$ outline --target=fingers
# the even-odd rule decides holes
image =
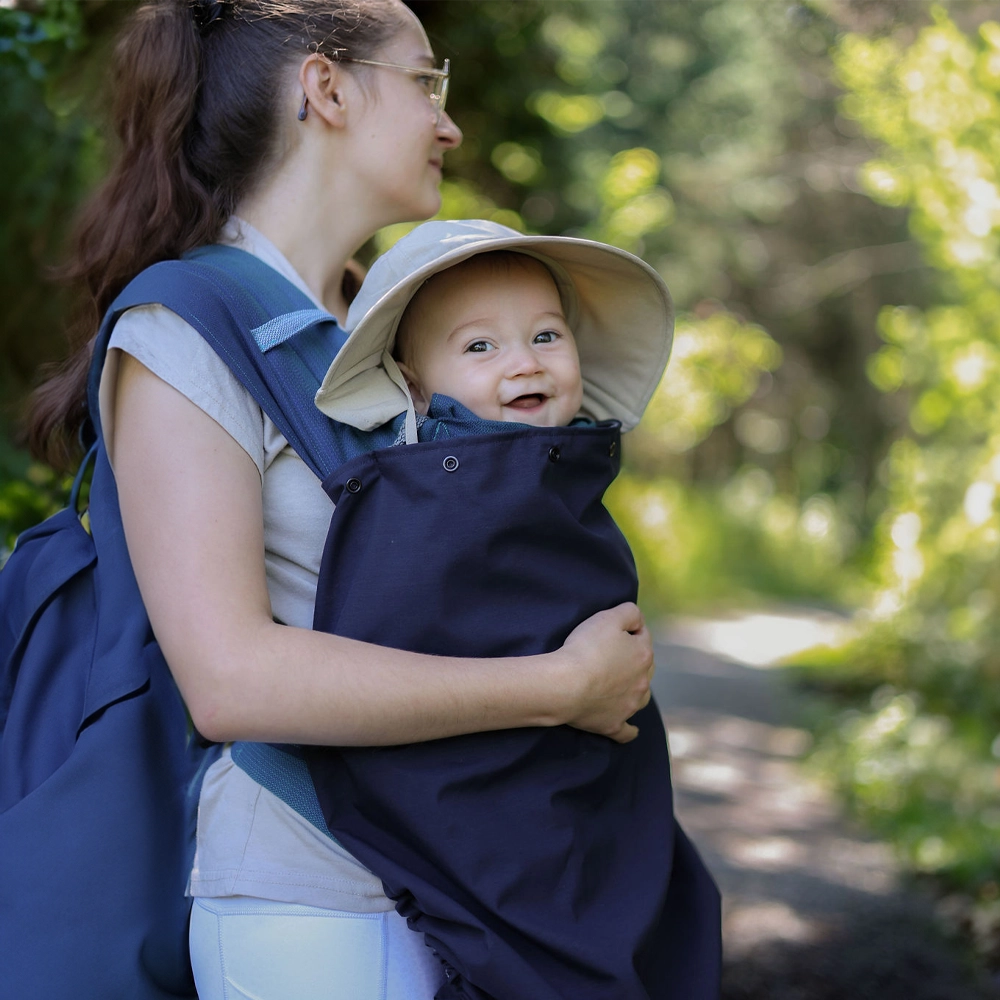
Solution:
[[[611,735],[611,739],[621,744],[626,744],[634,740],[638,735],[639,729],[635,726],[628,723],[623,723],[619,730],[615,733]]]
[[[630,633],[633,637],[642,641],[646,647],[647,667],[647,676],[651,681],[655,668],[655,661],[653,653],[652,640],[651,634],[645,624],[643,623],[640,628]]]
[[[650,686],[654,668],[652,639],[641,612],[634,602],[626,602],[598,613],[578,626],[567,640],[567,645],[573,646],[577,666],[585,668],[576,674],[584,680],[578,709],[568,724],[604,736],[622,744],[632,742],[638,736],[638,728],[626,721],[648,705],[651,697]]]
[[[644,618],[638,606],[632,602],[627,602],[610,609],[618,618],[621,628],[633,634],[637,634],[645,630]]]
[[[640,613],[640,623],[639,627],[633,629],[629,629],[630,634],[637,638],[647,641],[651,646],[652,642],[651,634]]]

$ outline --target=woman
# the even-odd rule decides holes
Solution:
[[[103,432],[115,470],[130,556],[155,632],[198,730],[211,740],[346,745],[397,744],[494,729],[567,724],[627,742],[637,734],[626,720],[649,701],[651,640],[634,605],[622,605],[587,620],[551,655],[491,660],[427,657],[352,641],[310,630],[316,575],[332,507],[314,477],[194,330],[161,307],[133,309],[116,326],[101,386]],[[419,21],[397,0],[235,0],[221,4],[162,0],[139,10],[121,40],[117,84],[120,159],[82,222],[74,271],[92,296],[93,321],[64,373],[44,386],[32,420],[35,444],[71,436],[80,422],[89,341],[101,313],[131,277],[154,262],[210,242],[229,242],[256,254],[342,321],[348,308],[344,277],[352,254],[381,226],[434,214],[444,154],[461,142],[461,132],[443,111],[444,81]],[[440,984],[440,964],[392,908],[377,879],[309,822],[254,782],[226,756],[210,770],[202,791],[193,892],[192,957],[202,998],[232,996],[431,998]]]

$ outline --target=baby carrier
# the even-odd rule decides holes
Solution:
[[[597,998],[710,1000],[718,996],[718,896],[708,874],[674,818],[665,732],[654,702],[634,716],[640,736],[627,745],[565,726],[479,733],[397,747],[305,749],[325,819],[335,837],[382,879],[397,907],[444,960],[451,980],[438,1000]],[[580,621],[602,609],[636,598],[636,573],[627,545],[601,501],[619,466],[619,431],[615,424],[578,427],[494,426],[494,432],[379,450],[348,462],[323,483],[335,504],[316,600],[314,627],[350,637],[430,654],[513,656],[554,650]]]
[[[665,738],[653,704],[636,717],[641,737],[625,746],[565,727],[480,734],[406,747],[304,750],[332,833],[381,878],[398,908],[444,960],[450,977],[443,998],[715,998],[719,990],[718,891],[673,818]],[[312,396],[343,335],[327,315],[257,258],[231,248],[211,247],[147,270],[117,299],[99,337],[92,380],[91,411],[96,425],[96,387],[111,325],[126,307],[151,302],[166,304],[203,334],[318,476],[337,506],[324,556],[314,626],[385,645],[455,655],[511,655],[555,649],[577,623],[597,610],[636,597],[634,568],[626,545],[600,502],[617,469],[619,444],[616,426],[512,429],[377,451],[338,469],[336,427],[311,405]],[[8,784],[8,772],[28,771],[27,724],[12,725],[25,684],[24,641],[1,648],[8,712],[0,756],[4,853],[25,876],[4,877],[0,908],[6,952],[77,949],[78,973],[53,973],[44,990],[21,968],[19,996],[183,996],[185,909],[178,880],[189,864],[193,806],[209,751],[162,754],[163,746],[192,747],[177,724],[180,704],[143,614],[129,656],[141,665],[119,686],[81,681],[88,671],[69,671],[60,749],[30,780]],[[155,859],[172,858],[156,888],[140,882],[110,933],[124,958],[98,954],[90,928],[76,943],[71,919],[53,938],[51,902],[38,906],[39,919],[18,921],[25,902],[37,898],[43,863],[63,846],[48,830],[118,796],[126,815],[101,814],[55,880],[42,882],[82,913],[126,878],[95,862],[99,830],[120,821],[124,845],[163,829],[138,858],[122,857],[122,872],[156,870]],[[92,507],[96,539],[116,538],[114,574],[124,565],[131,607],[139,601],[123,544],[111,470],[100,446],[91,503],[109,496],[107,517]],[[2,577],[3,623],[13,637],[40,610],[22,608],[16,595],[30,551],[26,535]],[[112,710],[146,695],[160,724],[145,736],[134,721],[120,733],[111,729]],[[105,732],[107,745],[86,759],[78,796],[52,779],[85,752],[85,735]],[[135,740],[148,744],[133,762],[131,782],[149,776],[145,798],[115,774],[96,776],[96,760],[132,758]],[[131,973],[135,988],[81,990],[88,981],[119,982]],[[154,908],[171,932],[158,940],[146,925]],[[24,720],[50,719],[22,698]],[[86,884],[79,874],[92,866],[101,870]],[[114,967],[99,978],[101,960]]]

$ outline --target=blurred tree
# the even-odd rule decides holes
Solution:
[[[1000,630],[994,610],[1000,591],[996,565],[1000,547],[1000,522],[994,501],[1000,476],[1000,412],[996,405],[1000,376],[1000,24],[986,21],[972,38],[962,32],[940,7],[934,21],[904,50],[893,40],[846,36],[837,52],[837,67],[848,93],[842,109],[880,143],[882,156],[865,164],[861,179],[874,200],[910,209],[910,228],[936,271],[940,303],[921,311],[909,305],[883,309],[878,325],[885,344],[868,362],[869,377],[880,390],[907,400],[910,433],[894,444],[883,470],[891,503],[880,521],[878,616],[890,620],[897,635],[913,642],[906,658],[908,671],[921,671],[920,664],[949,663],[958,669],[941,674],[949,701],[960,699],[990,714],[1000,731],[1000,653]]]
[[[0,161],[0,294],[6,306],[0,316],[0,399],[15,399],[32,378],[40,362],[60,357],[66,301],[51,280],[66,231],[78,201],[103,172],[103,140],[97,124],[96,96],[106,67],[106,50],[111,34],[129,5],[101,0],[81,4],[75,0],[47,0],[43,2],[0,7],[0,85],[5,99],[0,103],[0,132],[5,136]]]
[[[835,49],[835,67],[846,92],[841,111],[877,143],[877,156],[865,163],[860,175],[865,190],[875,202],[907,209],[911,233],[934,272],[928,286],[933,304],[919,310],[911,303],[883,308],[877,324],[884,344],[868,361],[868,374],[877,389],[900,402],[909,422],[881,467],[888,504],[877,525],[874,569],[878,587],[860,637],[833,657],[836,674],[873,693],[868,710],[847,715],[828,751],[843,784],[862,813],[879,828],[893,835],[916,867],[972,889],[984,906],[974,922],[984,947],[1000,948],[1000,909],[995,905],[1000,877],[1000,811],[997,792],[1000,750],[1000,513],[996,503],[1000,474],[1000,137],[1000,22],[986,21],[963,32],[943,7],[932,9],[933,23],[907,39],[848,34]]]

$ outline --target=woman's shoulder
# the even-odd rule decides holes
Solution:
[[[262,473],[265,464],[263,415],[258,405],[204,338],[180,316],[160,304],[148,304],[126,310],[116,323],[109,342],[109,352],[117,350],[129,355],[200,408],[224,428],[251,457]],[[106,364],[102,379],[102,398],[114,388],[103,383],[108,379],[115,379],[118,364]]]

